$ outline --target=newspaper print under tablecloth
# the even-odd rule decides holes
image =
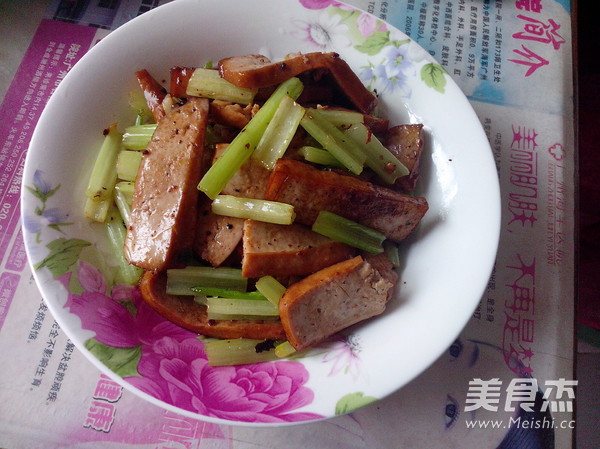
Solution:
[[[117,26],[164,1],[124,1],[114,10],[87,5],[87,9],[67,9],[65,2],[53,1],[0,108],[1,123],[0,234],[0,351],[7,362],[1,375],[0,448],[116,447],[121,448],[296,448],[313,447],[374,448],[409,447],[570,448],[573,422],[572,408],[574,261],[574,155],[570,2],[549,0],[520,0],[516,2],[461,0],[353,1],[354,5],[385,19],[405,32],[437,58],[470,99],[490,140],[502,186],[503,217],[501,242],[495,269],[477,310],[457,341],[423,375],[389,398],[350,414],[322,422],[283,429],[256,429],[214,425],[183,417],[147,404],[100,373],[72,346],[50,315],[35,286],[25,258],[18,214],[20,185],[26,148],[44,103],[68,70],[93,44]],[[303,0],[304,4],[331,18],[341,5],[329,0]],[[497,401],[476,403],[474,396],[482,387],[499,394]],[[532,397],[527,395],[535,379],[538,393]]]

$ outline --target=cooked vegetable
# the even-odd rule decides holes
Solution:
[[[393,184],[399,178],[409,174],[408,170],[377,138],[365,125],[360,123],[352,126],[343,132],[355,142],[363,147],[363,151],[367,156],[365,164],[370,168],[387,184]]]
[[[218,195],[212,203],[212,212],[218,215],[228,216],[286,225],[292,223],[295,217],[294,208],[288,204],[278,202],[249,198],[241,198],[230,195]]]
[[[142,153],[138,151],[122,150],[119,154],[117,158],[116,166],[117,170],[117,177],[122,180],[127,181],[135,181],[142,159]]]
[[[294,99],[298,98],[303,88],[302,82],[297,78],[291,78],[278,87],[248,124],[233,140],[219,159],[211,166],[198,185],[198,189],[202,191],[211,199],[215,199],[238,169],[247,161],[256,147],[279,105],[283,97],[287,95]]]
[[[310,146],[304,146],[299,149],[298,153],[303,156],[306,161],[321,165],[334,167],[341,168],[345,168],[331,153],[326,150]]]
[[[265,300],[267,299],[263,294],[258,291],[247,292],[238,290],[221,288],[215,287],[204,287],[199,286],[195,287],[190,288],[194,293],[205,296],[214,297],[229,298],[234,299],[257,300]]]
[[[313,231],[335,240],[363,250],[368,252],[377,254],[384,251],[382,244],[385,239],[385,235],[372,229],[327,211],[321,211],[319,214],[312,227]]]
[[[131,201],[127,197],[126,193],[121,189],[117,188],[118,184],[115,186],[113,199],[116,206],[126,227],[129,226],[130,219],[131,207],[130,209]],[[121,247],[120,253],[123,252]]]
[[[276,360],[278,357],[275,352],[277,342],[272,340],[231,339],[225,340],[215,340],[206,342],[204,347],[208,360],[210,366],[224,366],[255,363]]]
[[[112,200],[104,200],[98,201],[87,198],[84,207],[84,216],[90,220],[93,221],[102,223],[106,221],[109,209],[112,204]]]
[[[150,141],[155,130],[156,130],[157,124],[141,124],[135,125],[126,128],[122,138],[122,144],[123,148],[131,150],[144,150]]]
[[[253,319],[269,317],[279,317],[278,307],[265,299],[238,299],[230,298],[208,297],[206,302],[209,319]]]
[[[272,169],[277,159],[283,156],[296,132],[301,120],[305,113],[305,109],[294,101],[291,97],[285,95],[282,99],[254,152],[252,157],[260,162],[263,166],[270,170]]]
[[[203,286],[241,291],[246,291],[248,279],[242,276],[241,269],[225,267],[215,268],[209,267],[187,266],[188,267],[177,269],[167,269],[167,276],[166,293],[176,295],[195,295],[194,287]]]
[[[192,96],[223,100],[243,104],[248,104],[252,102],[257,91],[256,89],[238,87],[220,77],[219,72],[215,70],[203,68],[196,68],[189,79],[186,91],[187,96]]]
[[[268,300],[275,305],[278,305],[280,299],[286,289],[283,285],[272,276],[268,275],[260,278],[256,283],[256,287],[259,292]]]
[[[113,124],[104,131],[105,136],[90,177],[86,191],[87,198],[96,201],[110,200],[112,197],[112,191],[116,183],[117,179],[116,161],[121,148],[122,135],[118,132],[116,124]]]
[[[359,174],[363,171],[363,166],[367,156],[355,142],[346,136],[334,125],[323,117],[320,112],[315,109],[311,108],[306,110],[305,115],[301,121],[302,127],[344,166],[351,172],[355,174]]]
[[[115,208],[111,207],[108,218],[105,223],[106,229],[113,252],[117,260],[118,270],[118,276],[117,281],[123,283],[132,285],[137,284],[144,271],[129,263],[125,258],[123,252],[123,248],[126,235],[126,230],[125,225],[121,216]]]

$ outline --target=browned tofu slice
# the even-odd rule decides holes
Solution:
[[[131,212],[130,222],[125,243],[125,256],[129,262],[146,270],[161,270],[167,267],[180,252],[191,248],[197,212],[198,192],[197,187],[203,168],[204,142],[209,105],[207,99],[191,99],[183,106],[173,110],[160,121],[143,157],[135,183],[135,192]]]
[[[423,145],[422,130],[423,124],[408,124],[406,125],[400,125],[390,128],[385,135],[385,144],[391,153],[398,158],[403,165],[407,167],[409,174],[397,179],[394,188],[405,192],[409,192],[414,190],[418,181],[420,172],[420,162]]]
[[[215,267],[222,265],[231,255],[242,241],[244,219],[233,217],[220,216],[212,213],[210,209],[210,201],[205,201],[199,211],[194,246],[194,250],[197,255]]]
[[[219,71],[222,77],[233,84],[241,87],[258,88],[276,85],[281,83],[290,78],[311,70],[324,70],[330,75],[341,92],[359,111],[369,114],[377,105],[377,97],[364,86],[362,82],[345,61],[336,53],[311,52],[311,53],[292,55],[282,61],[272,62],[263,55],[248,55],[231,57],[220,60],[218,64]]]
[[[301,276],[313,273],[321,269],[354,256],[355,252],[352,248],[342,243],[336,242],[324,236],[317,234],[305,226],[296,224],[288,225],[281,225],[249,220],[245,220],[243,236],[243,249],[242,274],[246,277],[259,277],[267,275],[278,276]]]
[[[146,272],[140,282],[140,290],[143,300],[158,313],[179,326],[209,337],[222,338],[277,339],[286,339],[281,323],[277,321],[247,320],[208,320],[206,306],[197,303],[189,296],[170,295],[166,293],[166,285],[167,279],[166,272]]]
[[[280,159],[271,174],[264,199],[287,203],[294,206],[296,214],[296,221],[311,226],[321,210],[326,210],[382,232],[386,237],[396,241],[402,241],[412,232],[428,209],[428,204],[425,198],[405,194],[361,180],[355,177],[331,171],[323,171],[300,161]]]
[[[282,324],[289,342],[295,349],[300,350],[316,344],[336,333],[350,326],[384,312],[389,291],[394,286],[360,256],[352,258],[319,271],[290,286],[280,300],[279,309]]]
[[[220,266],[236,249],[242,240],[243,219],[216,215],[211,210],[211,202],[206,198],[201,198],[201,205],[199,209],[198,220],[195,232],[194,251],[197,255],[208,262],[213,266]],[[221,193],[238,197],[263,199],[270,172],[259,163],[250,159],[239,169],[226,185]],[[214,156],[215,160],[222,154],[227,145],[218,145]]]

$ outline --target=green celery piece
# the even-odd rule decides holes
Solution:
[[[116,188],[115,186],[113,198],[119,212],[126,227],[130,226],[129,225],[131,210],[131,203],[129,203],[126,195],[123,191]]]
[[[399,250],[398,245],[394,242],[390,240],[385,240],[383,243],[384,250],[388,259],[396,269],[400,266],[400,261]]]
[[[126,235],[126,230],[121,216],[116,208],[111,207],[108,218],[105,223],[107,235],[117,261],[118,269],[118,274],[122,283],[133,285],[137,284],[144,270],[129,263],[124,256],[124,246]]]
[[[286,290],[286,287],[282,285],[279,281],[272,276],[263,276],[257,280],[256,285],[257,290],[268,300],[275,305],[278,305],[280,299],[283,294]]]
[[[209,267],[187,266],[189,267],[178,269],[171,269],[167,270],[167,293],[177,295],[187,295],[194,296],[195,292],[191,289],[200,285],[244,291],[247,291],[247,278],[243,277],[241,273],[241,269],[225,267],[214,268]]]
[[[140,151],[124,150],[119,153],[116,164],[117,173],[117,177],[122,180],[127,181],[135,181],[138,171],[140,165],[142,160],[142,154]]]
[[[290,224],[294,221],[295,217],[294,206],[285,203],[249,198],[237,197],[230,195],[219,195],[213,200],[211,208],[214,214],[233,217],[285,225]]]
[[[84,216],[90,220],[93,221],[102,223],[106,221],[108,214],[109,209],[113,201],[109,199],[105,200],[97,201],[87,198],[84,207]]]
[[[121,145],[122,135],[117,130],[116,124],[112,124],[107,130],[102,144],[90,176],[86,192],[87,198],[97,201],[108,200],[112,199],[112,192],[117,180],[116,162],[118,154],[121,149]]]
[[[313,231],[326,236],[332,239],[366,251],[372,253],[377,254],[384,251],[382,244],[385,239],[385,235],[375,230],[330,212],[322,210],[319,214],[312,227]]]
[[[267,299],[263,294],[258,291],[246,292],[235,290],[222,288],[210,287],[197,286],[190,289],[195,293],[206,296],[211,297],[217,297],[237,299],[258,300],[263,300]]]
[[[126,128],[122,138],[122,144],[123,148],[131,150],[144,150],[150,141],[157,126],[157,124],[141,124],[139,125],[134,125]]]
[[[393,184],[397,178],[408,175],[409,171],[371,132],[364,124],[356,124],[343,132],[359,145],[363,147],[367,158],[365,163],[370,168],[385,182],[389,184]]]
[[[285,94],[280,103],[257,146],[251,158],[258,160],[267,169],[272,170],[277,160],[283,156],[294,136],[301,120],[305,113],[305,109],[294,101],[291,97]]]
[[[321,165],[334,167],[341,168],[345,168],[331,153],[326,150],[310,146],[305,145],[298,150],[299,154],[304,157],[306,161]]]
[[[360,123],[364,123],[364,115],[359,112],[349,110],[331,109],[321,108],[323,109],[318,109],[322,116],[334,125],[339,128],[346,129],[356,124]]]
[[[238,87],[221,77],[218,70],[206,68],[196,68],[189,79],[186,91],[187,95],[192,96],[222,100],[246,105],[252,103],[256,94],[259,89],[254,89]]]
[[[269,349],[281,342],[274,341],[243,339],[213,340],[207,341],[204,346],[209,365],[214,366],[225,366],[238,365],[277,360],[274,349]]]
[[[250,320],[253,317],[275,317],[279,316],[278,307],[266,299],[243,299],[225,298],[207,297],[206,302],[209,319],[211,319],[211,314],[215,314],[227,316],[247,316]]]
[[[131,206],[135,189],[135,184],[130,181],[119,181],[115,186],[115,190],[123,194],[124,197],[128,204]]]
[[[202,191],[210,198],[214,200],[231,178],[248,159],[254,151],[280,103],[283,97],[287,95],[296,100],[304,88],[300,79],[294,77],[287,80],[279,86],[245,127],[240,132],[228,146],[224,152],[205,174],[198,185],[198,189]]]
[[[275,347],[275,353],[278,358],[281,358],[288,357],[296,353],[296,349],[287,341],[281,343]]]
[[[366,155],[358,145],[333,124],[323,117],[319,110],[308,108],[300,124],[323,148],[329,152],[345,167],[351,172],[358,175],[362,172],[364,164],[366,160]]]

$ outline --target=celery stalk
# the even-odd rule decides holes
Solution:
[[[298,151],[301,156],[303,156],[306,161],[321,165],[329,166],[333,167],[344,168],[344,167],[331,153],[326,150],[310,146],[303,146]]]
[[[119,280],[126,284],[135,285],[138,281],[144,270],[131,264],[125,259],[124,252],[124,246],[126,235],[126,230],[122,218],[117,210],[112,206],[108,217],[105,223],[106,229],[112,249],[117,261]]]
[[[238,319],[244,316],[250,319],[256,319],[256,317],[268,317],[279,316],[278,307],[265,299],[264,300],[254,299],[244,299],[224,298],[208,297],[206,300],[208,319],[216,319],[212,314],[217,314],[223,316],[227,316],[230,320],[229,316],[234,316]]]
[[[254,220],[259,221],[285,225],[290,224],[294,221],[295,217],[294,206],[284,203],[248,198],[236,197],[229,195],[219,195],[212,201],[212,211],[214,214]]]
[[[194,296],[195,292],[191,289],[200,285],[244,291],[247,289],[247,278],[243,277],[240,269],[225,267],[214,268],[210,267],[205,267],[190,266],[180,269],[171,269],[167,270],[167,293],[178,295],[189,295]]]
[[[122,142],[123,148],[131,150],[144,150],[150,141],[157,126],[157,124],[141,124],[139,125],[134,125],[126,128],[122,138]]]
[[[127,203],[131,206],[133,198],[135,187],[134,183],[130,181],[119,181],[115,186],[115,190],[121,193],[125,199]]]
[[[96,201],[86,197],[86,201],[84,207],[84,216],[90,220],[93,221],[102,223],[106,221],[109,209],[112,203],[110,199],[100,201]]]
[[[289,357],[289,356],[294,354],[297,350],[287,341],[284,342],[279,344],[275,347],[275,355],[279,358]]]
[[[280,103],[257,146],[251,158],[258,160],[267,169],[272,170],[277,160],[283,156],[295,134],[301,120],[306,110],[286,94],[282,99]]]
[[[118,154],[121,149],[121,143],[122,135],[117,130],[116,124],[112,124],[107,130],[101,147],[92,170],[86,192],[86,197],[96,201],[109,200],[112,198],[112,191],[117,180],[116,163]]]
[[[211,287],[196,286],[191,289],[194,293],[206,296],[213,297],[217,297],[237,299],[256,300],[263,300],[267,299],[263,294],[258,291],[246,292],[230,289]]]
[[[408,175],[409,171],[371,132],[364,124],[356,124],[343,132],[355,142],[363,147],[367,158],[365,163],[370,168],[385,182],[389,184],[393,184],[397,178]]]
[[[315,109],[309,108],[301,121],[301,125],[322,147],[328,151],[343,165],[351,172],[355,174],[360,174],[363,169],[363,165],[366,160],[366,155],[358,145],[330,122],[322,117],[321,113]]]
[[[131,204],[128,200],[126,194],[122,190],[118,190],[115,185],[113,198],[114,202],[118,209],[122,219],[125,224],[125,226],[129,226],[130,217],[131,211]]]
[[[280,299],[286,289],[281,283],[271,276],[262,276],[256,283],[256,287],[259,292],[268,300],[275,305],[278,305]]]
[[[356,124],[360,123],[364,123],[364,115],[359,112],[349,110],[329,109],[321,109],[317,109],[321,115],[335,126],[339,128],[346,129]]]
[[[136,179],[138,171],[142,158],[142,153],[138,151],[123,150],[118,155],[116,164],[117,176],[120,179],[126,181],[133,181]]]
[[[190,96],[202,97],[227,101],[246,105],[252,103],[258,89],[241,88],[220,77],[219,71],[205,68],[196,68],[189,79],[186,93]]]
[[[231,178],[248,159],[256,147],[283,97],[287,95],[294,99],[298,98],[303,88],[302,82],[297,78],[291,78],[280,85],[264,104],[256,114],[229,145],[225,151],[210,168],[199,183],[198,189],[204,192],[210,199],[215,199]]]
[[[326,236],[332,239],[363,250],[368,252],[377,254],[384,251],[382,244],[385,239],[385,235],[375,230],[327,211],[321,211],[319,214],[312,227],[313,231]]]
[[[226,366],[256,363],[276,360],[277,357],[273,349],[278,342],[269,340],[235,339],[229,339],[227,340],[212,340],[205,343],[204,347],[208,360],[209,365],[214,366]]]
[[[385,240],[383,243],[384,250],[387,257],[395,268],[398,268],[400,265],[400,261],[399,250],[398,245],[394,242],[390,240]]]

